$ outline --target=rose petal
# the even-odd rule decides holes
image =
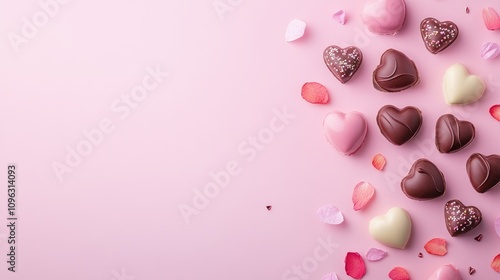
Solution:
[[[346,20],[346,15],[344,11],[343,10],[339,10],[332,15],[332,16],[334,20],[343,25],[345,24]]]
[[[366,259],[369,261],[378,261],[383,259],[387,256],[387,252],[383,250],[375,248],[371,248],[367,251],[366,255]]]
[[[333,273],[330,273],[326,275],[321,279],[323,280],[338,280],[338,278],[336,274],[332,272]]]
[[[488,59],[492,59],[496,57],[500,54],[500,46],[497,44],[493,42],[484,42],[481,48],[481,57],[486,60]]]
[[[492,117],[496,119],[498,121],[500,121],[500,104],[496,104],[498,105],[493,105],[489,110],[490,113]]]
[[[447,242],[445,239],[439,238],[434,238],[430,240],[424,245],[425,250],[430,254],[439,256],[443,256],[447,254]]]
[[[364,262],[360,254],[356,252],[348,252],[345,258],[345,270],[347,275],[355,279],[360,279],[365,275],[366,271],[365,263]]]
[[[390,279],[395,280],[410,280],[410,277],[407,271],[402,267],[394,267],[389,273],[388,275]]]
[[[485,7],[482,12],[483,19],[487,29],[492,30],[499,29],[500,27],[500,18],[496,11],[493,8],[489,7]]]
[[[315,82],[306,82],[302,87],[301,92],[301,96],[308,102],[314,104],[324,104],[328,103],[329,99],[329,95],[327,90],[326,87],[319,83]]]
[[[317,210],[317,215],[318,219],[324,223],[329,224],[336,225],[341,224],[344,220],[344,218],[342,214],[339,209],[332,205],[325,205]]]
[[[500,272],[500,254],[499,254],[497,255],[496,255],[491,264],[491,266],[496,272]]]
[[[366,182],[359,182],[355,187],[352,196],[352,200],[354,205],[353,208],[356,211],[363,209],[372,199],[375,193],[375,191],[374,187],[370,184]]]
[[[384,156],[380,154],[376,154],[373,158],[372,161],[372,165],[378,170],[383,170],[384,166],[385,168],[386,160]]]
[[[296,40],[300,38],[304,35],[306,26],[306,23],[298,19],[294,19],[288,24],[285,36],[286,42],[291,42]]]

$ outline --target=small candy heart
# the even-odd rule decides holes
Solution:
[[[378,65],[373,74],[373,84],[376,90],[387,92],[398,92],[409,88],[419,83],[419,78],[417,69],[413,61],[407,57],[404,53],[393,49],[389,49],[382,54],[379,65]]]
[[[452,237],[465,233],[473,229],[478,225],[479,225],[482,219],[482,215],[480,211],[477,207],[473,206],[465,206],[461,201],[457,200],[449,200],[445,205],[444,211],[446,228]]]
[[[402,190],[407,197],[417,200],[427,200],[439,197],[439,196],[443,195],[446,189],[446,183],[442,172],[431,162],[425,159],[418,159],[412,166],[407,176],[402,179],[401,186]]]
[[[434,18],[426,18],[421,22],[420,26],[420,30],[422,38],[425,44],[428,51],[434,54],[438,53],[442,51],[448,47],[455,41],[458,36],[459,32],[458,28],[456,24],[450,21],[446,21],[442,22]]]
[[[404,0],[368,0],[365,4],[361,14],[362,20],[369,31],[381,35],[393,35],[398,33],[403,26],[406,16],[406,6]]]
[[[404,249],[410,239],[412,224],[410,216],[406,210],[398,207],[393,207],[385,215],[377,216],[371,219],[369,223],[369,234],[377,241],[384,245],[395,248]]]
[[[334,45],[333,45],[326,48],[323,53],[323,58],[326,65],[333,75],[343,84],[348,82],[356,72],[359,68],[362,62],[363,56],[361,50],[356,47],[351,46],[344,48],[344,49]]]
[[[459,272],[453,265],[449,264],[440,267],[432,274],[428,280],[460,280],[462,279]]]
[[[396,145],[402,145],[416,136],[421,126],[423,121],[421,112],[418,108],[410,106],[400,109],[391,105],[386,105],[380,109],[377,115],[377,123],[383,136],[392,143]]]
[[[449,67],[445,72],[443,80],[443,91],[445,102],[449,105],[465,105],[473,103],[479,100],[483,95],[485,91],[485,84],[481,78],[475,75],[470,75],[468,70],[464,65],[457,63]]]
[[[473,187],[478,193],[483,193],[500,184],[500,155],[495,155],[486,156],[479,153],[476,153],[471,155],[467,161],[466,166],[468,176]]]
[[[436,136],[435,141],[437,149],[442,153],[451,153],[456,152],[461,150],[467,146],[474,140],[475,136],[475,128],[473,124],[467,121],[461,121],[457,119],[457,118],[450,114],[445,114],[438,119],[436,123]]]
[[[323,125],[324,129],[324,132],[328,142],[338,150],[346,155],[350,155],[356,152],[362,146],[367,134],[367,121],[361,113],[357,112],[352,112],[345,114],[339,111],[334,111],[326,115]]]

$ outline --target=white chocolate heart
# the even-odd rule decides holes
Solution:
[[[371,219],[369,223],[369,234],[377,241],[387,246],[400,249],[404,249],[409,241],[411,234],[412,224],[411,219],[407,211],[398,207],[393,207],[385,215],[377,216]]]
[[[456,63],[449,67],[445,72],[443,80],[443,90],[445,101],[448,105],[465,105],[473,103],[480,99],[484,93],[485,89],[485,84],[481,78],[475,75],[470,75],[466,67],[460,63]]]

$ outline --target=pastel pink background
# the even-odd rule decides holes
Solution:
[[[349,250],[364,254],[371,246],[386,249],[390,255],[379,263],[367,263],[367,279],[385,279],[393,266],[405,266],[414,279],[425,279],[440,265],[452,263],[460,269],[463,279],[495,279],[500,276],[488,266],[500,249],[500,240],[492,227],[500,212],[498,206],[499,188],[482,195],[471,189],[465,170],[465,161],[472,152],[499,153],[500,124],[488,115],[489,106],[500,103],[500,60],[483,61],[478,54],[483,41],[500,42],[500,32],[487,31],[481,19],[481,7],[488,5],[500,10],[497,1],[407,0],[407,23],[397,36],[368,36],[359,16],[364,1],[242,0],[220,20],[210,0],[196,1],[123,0],[119,1],[72,0],[16,53],[8,42],[8,32],[21,32],[22,20],[40,10],[37,0],[0,2],[0,134],[0,178],[4,179],[0,193],[0,279],[18,280],[45,279],[97,280],[124,279],[122,271],[137,280],[168,279],[282,279],[287,270],[313,256],[320,237],[341,245],[303,279],[320,279],[329,272],[336,272],[340,279],[351,279],[344,273],[344,256]],[[322,119],[331,110],[363,112],[370,123],[366,143],[354,156],[346,157],[328,145],[322,131]],[[422,83],[402,93],[386,94],[374,90],[370,77],[383,51],[391,47],[402,51],[416,62]],[[379,108],[389,103],[398,106],[415,105],[423,111],[424,123],[416,139],[401,147],[392,146],[379,132],[374,119]],[[421,156],[430,159],[445,173],[448,189],[443,197],[424,203],[407,199],[398,186],[413,160]],[[477,104],[461,108],[445,105],[441,91],[441,78],[447,66],[459,61],[486,81],[488,92]],[[395,206],[406,208],[412,217],[414,228],[410,244],[405,250],[388,249],[370,238],[367,229],[369,219]],[[470,147],[456,154],[442,155],[432,146],[435,121],[440,115],[450,112],[475,124],[477,137]],[[83,139],[82,130],[96,128],[102,118],[110,118],[117,128],[60,183],[50,164],[64,161],[67,145],[73,147]],[[18,272],[10,274],[4,261],[6,252],[6,167],[10,162],[18,165]],[[348,84],[341,85],[323,65],[322,50],[330,44],[357,44],[365,54],[361,69]],[[192,205],[194,188],[200,190],[211,180],[209,172],[222,170],[231,159],[239,163],[241,171],[188,225],[180,214],[179,204]],[[146,67],[158,65],[171,74],[127,119],[121,120],[110,109],[112,102],[142,82]],[[480,208],[485,218],[478,228],[464,236],[451,238],[444,226],[443,205],[453,197]],[[459,39],[448,49],[434,56],[425,49],[419,33],[419,21],[428,16],[454,21],[460,28]],[[237,151],[239,145],[268,126],[275,110],[286,109],[296,117],[251,160]],[[351,193],[356,183],[365,180],[377,187],[375,201],[359,213],[352,210]],[[300,87],[309,80],[325,84],[332,100],[328,105],[312,105],[300,98]],[[334,204],[344,212],[346,222],[339,226],[324,225],[315,218],[315,210],[325,204]],[[296,17],[308,23],[306,37],[288,44],[283,37],[288,22]],[[437,236],[448,239],[450,252],[444,257],[431,256],[422,249],[426,241]],[[389,162],[382,173],[369,164],[374,154],[383,153]],[[332,20],[331,15],[340,8],[346,10],[348,19],[344,27]],[[467,267],[476,267],[477,273],[469,277]],[[480,243],[472,238],[481,232],[485,236]]]

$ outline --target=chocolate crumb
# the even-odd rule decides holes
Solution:
[[[419,258],[423,258],[423,255],[420,251],[418,255]]]
[[[469,7],[466,7],[466,10],[465,10],[468,15],[470,12],[470,11]]]
[[[474,238],[476,241],[480,242],[482,240],[483,236],[484,235],[480,234]]]
[[[269,205],[265,207],[268,209],[266,210],[271,211],[272,207],[273,206]]]
[[[469,275],[471,275],[475,273],[476,271],[474,268],[470,267],[469,268]]]

